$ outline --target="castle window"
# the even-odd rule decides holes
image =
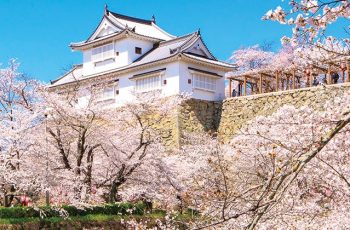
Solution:
[[[161,75],[154,75],[152,76],[139,79],[136,80],[136,90],[139,91],[148,91],[158,89],[161,87]]]
[[[206,90],[211,91],[215,91],[216,89],[216,79],[208,76],[198,74],[194,74],[194,88]]]
[[[135,47],[135,53],[138,54],[142,54],[142,48],[138,47]]]
[[[107,86],[103,89],[102,90],[97,96],[97,100],[100,101],[114,100],[115,96],[115,91],[116,93],[115,86],[116,85],[109,85],[111,86]]]
[[[97,47],[92,49],[92,51],[91,60],[94,62],[98,62],[106,60],[111,59],[114,57],[114,44],[112,43],[113,44],[109,44]]]

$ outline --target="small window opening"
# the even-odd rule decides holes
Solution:
[[[135,53],[138,54],[142,54],[142,48],[138,47],[135,47]]]

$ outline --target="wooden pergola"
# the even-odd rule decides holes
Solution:
[[[250,87],[250,94],[257,94],[302,88],[307,87],[311,87],[315,85],[315,80],[317,76],[324,75],[324,84],[334,84],[338,82],[333,79],[331,74],[340,73],[342,82],[350,82],[349,74],[350,68],[350,57],[338,59],[326,62],[322,65],[312,64],[301,68],[297,66],[293,66],[287,70],[272,70],[266,69],[255,71],[251,70],[238,74],[234,74],[226,78],[229,80],[229,97],[233,96],[232,82],[238,82],[238,89],[235,96],[247,96],[248,87]]]

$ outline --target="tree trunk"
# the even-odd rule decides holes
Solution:
[[[119,187],[126,181],[122,179],[123,180],[117,180],[116,182],[116,180],[112,182],[109,195],[109,203],[113,203],[121,201],[120,200],[120,198],[118,196]]]

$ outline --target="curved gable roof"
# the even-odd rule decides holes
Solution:
[[[128,16],[120,14],[110,11],[106,9],[103,16],[98,25],[91,35],[86,40],[81,42],[73,43],[71,44],[77,44],[81,45],[86,44],[105,37],[106,39],[111,34],[107,34],[103,37],[98,36],[105,28],[105,23],[115,31],[112,34],[116,34],[126,29],[131,29],[133,32],[142,36],[153,38],[159,40],[164,41],[171,40],[177,37],[168,33],[156,25],[154,17],[152,20],[147,20]]]

